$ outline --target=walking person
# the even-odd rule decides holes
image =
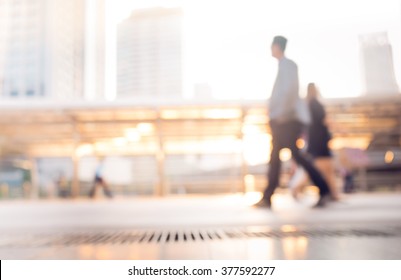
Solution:
[[[306,98],[310,114],[311,114],[311,122],[308,127],[307,140],[307,153],[312,156],[315,165],[324,177],[329,186],[331,198],[336,201],[339,200],[339,195],[336,187],[335,176],[335,170],[331,152],[329,146],[329,142],[331,139],[331,135],[328,128],[325,108],[319,100],[320,94],[315,84],[313,83],[308,84],[308,85]],[[308,179],[306,174],[301,170],[297,170],[293,183],[289,185],[294,197],[297,198],[299,194],[302,190]]]
[[[319,188],[319,199],[315,207],[324,207],[329,197],[329,188],[326,181],[315,167],[312,161],[300,152],[296,143],[304,128],[303,119],[299,109],[302,101],[299,96],[299,90],[298,69],[296,64],[285,56],[285,52],[287,39],[281,36],[276,36],[273,40],[271,47],[272,56],[278,60],[278,74],[275,82],[270,100],[269,109],[269,114],[272,139],[272,147],[268,177],[268,185],[265,190],[263,197],[255,206],[260,207],[271,208],[272,203],[271,199],[277,186],[279,185],[279,179],[281,164],[279,154],[281,149],[286,148],[290,149],[292,153],[292,157],[298,165],[302,166],[306,171],[315,185]]]
[[[69,193],[68,182],[64,172],[60,172],[60,173],[56,181],[56,184],[58,192],[58,196],[62,198],[66,198],[70,195]]]
[[[112,198],[113,196],[111,192],[109,187],[104,179],[103,174],[104,165],[104,161],[102,159],[101,161],[96,168],[94,182],[89,194],[90,198],[94,198],[96,193],[97,186],[100,185],[104,190],[105,195],[109,198]]]

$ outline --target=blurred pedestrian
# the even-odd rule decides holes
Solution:
[[[67,198],[69,196],[68,183],[67,179],[64,173],[62,172],[60,172],[58,177],[56,181],[56,183],[58,191],[59,197],[63,198]]]
[[[331,151],[329,147],[329,142],[331,139],[331,135],[328,128],[325,108],[319,100],[320,94],[315,84],[310,82],[307,89],[307,95],[306,99],[311,117],[311,121],[308,127],[307,140],[307,153],[312,156],[315,165],[324,177],[329,187],[332,200],[339,200],[339,195],[336,187],[335,176],[335,169]],[[294,197],[297,198],[308,179],[306,173],[301,170],[297,170],[294,179],[290,184],[290,188]]]
[[[104,192],[107,197],[112,198],[113,196],[111,191],[108,185],[105,180],[103,175],[104,165],[104,160],[101,160],[96,169],[95,174],[94,182],[91,190],[90,191],[89,196],[92,198],[94,198],[96,193],[97,186],[99,186],[103,188]]]
[[[296,144],[297,140],[303,131],[305,119],[302,114],[308,109],[301,110],[302,101],[299,96],[299,90],[298,69],[296,64],[285,56],[285,52],[287,39],[281,36],[276,36],[273,40],[271,47],[272,56],[279,61],[278,72],[270,100],[269,109],[269,114],[272,137],[272,147],[268,177],[268,185],[265,190],[263,197],[255,206],[260,207],[271,208],[272,201],[271,200],[275,190],[279,183],[279,179],[281,164],[279,155],[281,149],[288,148],[291,150],[293,159],[306,170],[314,184],[319,188],[320,194],[319,199],[315,207],[324,207],[329,197],[329,188],[327,182],[315,167],[311,159],[301,153]]]

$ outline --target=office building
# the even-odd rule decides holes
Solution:
[[[85,0],[85,44],[84,48],[85,52],[84,65],[84,97],[88,100],[101,99],[105,98],[106,76],[106,66],[105,68],[106,60],[106,5],[105,0]]]
[[[399,89],[397,85],[394,70],[392,47],[388,40],[387,33],[383,32],[384,33],[377,33],[364,35],[359,37],[360,43],[361,61],[364,91],[367,95],[384,94],[394,94],[399,93]]]
[[[68,99],[83,98],[85,90],[93,95],[103,95],[102,91],[104,78],[104,37],[102,33],[104,26],[102,22],[104,10],[103,1],[83,0],[1,0],[0,5],[0,89],[1,97],[12,98],[41,97],[55,99]],[[89,81],[91,86],[96,83],[98,87],[88,87],[84,84]]]
[[[133,11],[130,17],[120,23],[118,27],[117,60],[117,94],[119,98],[146,97],[159,97],[168,98],[172,97],[176,98],[182,96],[182,13],[180,9],[176,8],[153,8]]]

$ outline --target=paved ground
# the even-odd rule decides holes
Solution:
[[[172,197],[163,199],[153,198],[116,198],[112,200],[101,199],[93,200],[11,201],[0,201],[0,259],[401,259],[401,193],[373,194],[356,194],[344,197],[342,201],[331,205],[324,209],[310,209],[316,197],[309,195],[300,203],[295,202],[288,195],[280,194],[275,196],[273,212],[248,206],[258,199],[258,194],[219,196]]]

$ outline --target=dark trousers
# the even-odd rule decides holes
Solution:
[[[313,183],[319,188],[320,196],[328,194],[329,190],[328,184],[314,165],[312,159],[306,155],[302,154],[296,145],[296,142],[302,132],[303,126],[300,122],[294,121],[290,121],[283,123],[277,123],[273,121],[270,123],[272,135],[272,147],[268,177],[268,186],[264,192],[264,199],[270,201],[273,194],[276,188],[279,184],[279,178],[281,166],[281,162],[279,156],[281,149],[286,148],[291,149],[292,157],[298,165],[302,166],[308,174]]]
[[[108,186],[103,179],[104,178],[98,177],[96,177],[94,181],[94,183],[89,193],[89,195],[92,199],[95,195],[96,189],[99,184],[103,188],[106,195],[106,196],[111,198],[112,196],[112,194]]]

